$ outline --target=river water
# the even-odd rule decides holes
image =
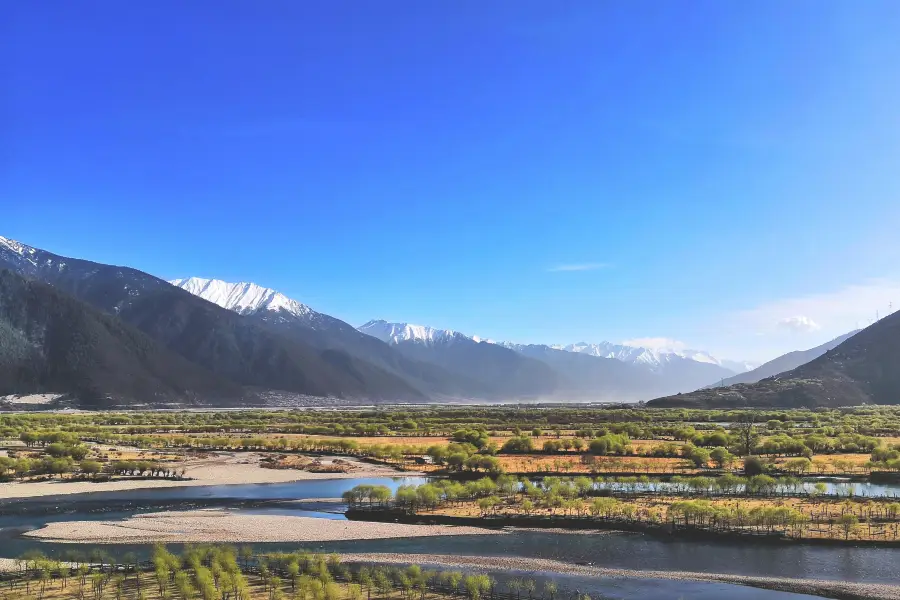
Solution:
[[[318,551],[377,552],[507,556],[545,558],[574,563],[590,563],[599,567],[652,570],[697,571],[762,576],[825,579],[859,582],[898,583],[897,562],[900,550],[856,547],[790,546],[755,545],[744,542],[713,542],[664,539],[637,533],[574,534],[555,532],[517,531],[501,536],[453,536],[304,544],[254,544],[255,549],[293,550],[301,546]],[[0,515],[0,557],[13,558],[34,547],[51,556],[76,549],[73,545],[47,543],[21,537],[22,533],[50,522],[76,520],[107,520],[125,518],[139,512],[158,510],[159,503],[166,503],[165,509],[185,509],[208,503],[264,514],[289,514],[342,520],[345,507],[337,503],[265,506],[266,501],[340,497],[343,492],[361,483],[396,486],[424,482],[420,477],[382,479],[354,479],[311,481],[280,484],[191,487],[97,493],[0,504],[0,509],[27,506],[30,512]],[[628,598],[637,600],[747,598],[786,600],[805,596],[725,584],[633,578],[590,578],[552,575],[563,589],[590,593],[595,598]],[[147,554],[147,545],[102,546],[107,552]]]

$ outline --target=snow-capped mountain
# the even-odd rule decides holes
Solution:
[[[620,399],[644,399],[667,393],[690,391],[736,374],[720,361],[706,352],[682,348],[678,343],[667,343],[663,340],[649,340],[656,343],[651,347],[603,342],[599,344],[580,343],[563,346],[530,345],[495,341],[454,331],[413,324],[373,320],[361,326],[359,330],[391,345],[412,356],[458,371],[460,367],[449,362],[441,352],[454,347],[455,359],[467,353],[466,369],[479,362],[475,355],[486,347],[503,348],[525,358],[535,360],[553,368],[560,375],[557,391],[569,394],[615,394]]]
[[[227,309],[243,315],[254,314],[262,311],[285,312],[296,317],[304,318],[310,316],[314,311],[307,306],[296,301],[272,289],[262,287],[254,283],[230,283],[220,280],[191,277],[169,281],[170,283],[208,301]]]
[[[476,336],[471,336],[455,331],[405,323],[372,320],[359,327],[359,331],[384,342],[410,358],[437,366],[481,387],[485,395],[498,398],[533,398],[552,395],[558,385],[558,374],[547,364]]]
[[[761,366],[762,363],[750,361],[737,361],[725,359],[721,359],[719,363],[722,367],[726,368],[738,374],[749,372]]]
[[[226,310],[150,274],[127,267],[110,265],[58,255],[4,238],[0,247],[0,267],[28,279],[50,285],[86,304],[117,319],[116,323],[136,327],[155,342],[205,371],[241,387],[310,395],[394,399],[402,398],[421,399],[427,397],[406,379],[369,362],[342,352],[331,343],[334,335],[306,328],[312,334],[282,335],[279,328],[302,328],[299,318],[284,310],[263,310],[256,314],[242,316]],[[376,342],[344,323],[350,334],[364,342]],[[179,389],[193,389],[189,381],[180,378]],[[389,346],[378,343],[389,353]]]
[[[233,283],[194,277],[174,280],[170,283],[219,306],[240,314],[291,340],[299,341],[326,353],[330,360],[336,360],[335,350],[376,367],[391,375],[399,376],[424,393],[448,397],[478,398],[486,394],[485,388],[476,382],[465,380],[433,363],[402,352],[396,344],[358,329],[339,319],[317,311],[275,290],[252,283]],[[433,340],[452,337],[453,332],[439,333],[435,330],[430,334]],[[429,337],[423,331],[410,332],[410,337]]]
[[[357,328],[362,332],[390,344],[395,345],[404,342],[410,342],[429,345],[449,343],[456,340],[466,340],[481,341],[480,338],[474,338],[456,331],[440,329],[427,326],[404,323],[394,323],[383,320],[372,320]]]
[[[612,358],[628,363],[644,366],[654,371],[658,371],[674,361],[683,360],[715,365],[736,373],[744,372],[748,370],[749,363],[740,363],[736,361],[722,360],[715,357],[705,351],[682,348],[680,344],[674,343],[656,345],[651,347],[627,344],[616,344],[606,341],[598,343],[581,342],[572,344],[552,346],[553,348],[570,352],[586,354],[597,357]]]

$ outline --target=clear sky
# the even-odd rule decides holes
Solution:
[[[845,1],[483,0],[433,1],[144,1],[40,2],[4,2],[0,35],[0,234],[62,254],[137,267],[166,278],[194,275],[263,284],[357,325],[373,317],[433,325],[498,339],[534,343],[668,338],[733,359],[767,359],[787,350],[814,346],[900,304],[900,1]]]

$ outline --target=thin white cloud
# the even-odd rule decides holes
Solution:
[[[778,321],[777,325],[781,328],[796,333],[810,333],[821,329],[820,325],[810,318],[802,315],[798,315],[796,316],[787,317]]]
[[[550,272],[569,272],[590,271],[602,269],[610,267],[607,263],[582,263],[578,264],[565,264],[552,267],[547,270]]]
[[[691,333],[700,339],[700,346],[711,351],[714,355],[766,361],[790,351],[811,348],[858,328],[867,328],[878,317],[885,318],[892,303],[894,311],[900,306],[900,279],[884,278],[856,283],[828,291],[772,300],[761,304],[752,309],[725,313],[705,324],[699,325]]]
[[[778,300],[763,304],[754,309],[738,313],[738,320],[752,327],[755,331],[765,334],[776,334],[780,332],[802,330],[841,334],[859,327],[867,326],[878,316],[885,316],[891,303],[895,305],[900,301],[900,281],[880,279],[847,286],[834,291]]]

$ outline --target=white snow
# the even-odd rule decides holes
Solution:
[[[587,354],[593,356],[616,359],[624,362],[643,365],[655,370],[661,368],[676,357],[702,363],[713,364],[734,370],[735,361],[724,361],[717,358],[705,351],[689,349],[679,342],[662,338],[653,338],[649,347],[636,345],[632,342],[626,342],[619,344],[609,342],[591,343],[582,342],[573,344],[552,346],[553,348],[571,352]]]
[[[645,367],[653,371],[659,371],[675,359],[684,359],[722,366],[738,373],[736,366],[741,364],[734,361],[722,361],[704,351],[687,349],[679,342],[662,338],[647,338],[652,347],[631,345],[627,342],[619,344],[604,342],[594,344],[583,342],[565,345],[548,346],[553,349],[616,360]],[[456,331],[400,322],[390,322],[383,320],[371,320],[357,329],[390,344],[409,342],[430,345],[464,339],[482,343],[495,344],[517,352],[522,350],[522,344],[498,341],[477,336],[470,336]]]
[[[305,317],[314,312],[307,306],[287,297],[276,290],[265,288],[253,283],[229,283],[221,280],[192,277],[190,278],[176,279],[169,282],[174,285],[215,304],[243,315],[252,314],[262,311],[283,311],[298,317]]]
[[[1,236],[0,237],[0,245],[21,256],[25,256],[27,254],[35,254],[35,249],[14,240]]]
[[[4,250],[4,249],[20,257],[21,257],[34,266],[37,266],[37,262],[34,256],[38,251],[34,248],[11,239],[1,236],[0,237],[0,251]]]
[[[358,330],[366,334],[377,338],[389,344],[398,344],[402,342],[411,341],[427,345],[433,345],[439,343],[445,343],[460,339],[469,339],[475,341],[486,341],[481,338],[472,338],[461,333],[453,331],[406,323],[392,323],[382,320],[372,320],[359,327]]]

